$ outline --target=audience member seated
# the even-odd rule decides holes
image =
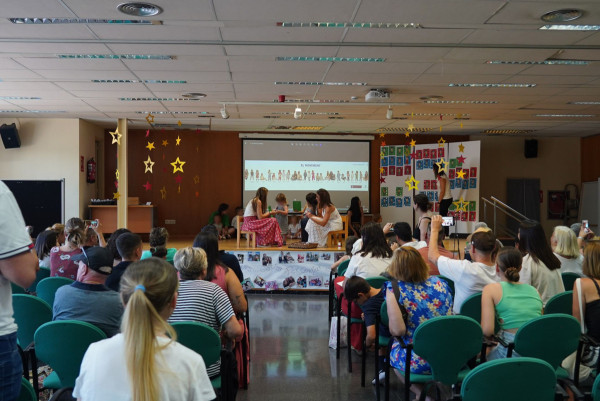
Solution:
[[[226,203],[221,203],[216,211],[211,214],[209,218],[208,225],[212,224],[216,225],[215,217],[219,216],[221,220],[220,222],[221,226],[218,230],[220,236],[231,238],[230,237],[235,234],[235,226],[232,226],[229,215],[226,213],[229,209],[229,205]],[[236,213],[237,215],[237,208]]]
[[[343,274],[347,278],[354,276],[365,278],[378,276],[385,272],[392,259],[393,252],[387,243],[382,229],[377,223],[369,222],[362,227],[361,232],[362,247],[360,251],[351,256],[347,271]]]
[[[125,228],[119,228],[112,233],[108,239],[106,248],[110,251],[114,259],[113,263],[113,267],[117,265],[121,262],[121,257],[118,250],[116,243],[118,237],[124,233],[131,233],[131,231]]]
[[[56,292],[53,308],[53,320],[79,320],[96,325],[110,337],[118,333],[123,310],[123,306],[119,294],[108,289],[105,285],[106,279],[112,270],[112,256],[109,251],[101,247],[91,247],[82,250],[82,253],[72,257],[73,262],[78,262],[77,280],[70,285],[60,287]]]
[[[178,279],[174,268],[163,260],[151,259],[132,264],[122,277],[121,288],[121,297],[126,306],[122,326],[123,333],[91,345],[84,356],[73,394],[79,400],[123,400],[170,401],[191,400],[206,401],[215,399],[215,394],[207,374],[204,362],[200,355],[176,342],[176,333],[166,321],[174,310],[177,300]]]
[[[86,240],[84,246],[86,247],[97,246],[106,247],[106,241],[105,241],[101,223],[98,220],[98,224],[86,226],[85,234]]]
[[[300,222],[301,226],[301,242],[308,242],[308,233],[306,230],[306,226],[309,220],[307,213],[317,214],[318,204],[317,197],[317,193],[311,192],[306,195],[305,200],[306,198],[306,203],[302,210],[303,217]]]
[[[553,252],[560,262],[561,265],[560,270],[561,274],[567,272],[575,273],[581,276],[582,272],[583,256],[580,251],[576,236],[570,228],[565,226],[556,226],[551,237],[550,241]]]
[[[339,266],[339,265],[345,261],[350,260],[351,256],[352,256],[352,252],[354,245],[357,241],[359,238],[354,236],[350,236],[346,239],[345,246],[345,255],[343,256],[339,259],[331,266],[331,270],[335,272],[339,271],[337,270]]]
[[[76,217],[68,220],[65,225],[65,244],[51,249],[50,255],[50,261],[51,277],[55,276],[66,277],[75,280],[78,272],[78,265],[71,259],[75,256],[81,253],[81,248],[85,241],[85,226],[84,221]]]
[[[577,242],[579,246],[581,254],[583,254],[583,249],[590,240],[594,239],[595,235],[588,227],[584,227],[580,222],[571,225],[570,227],[577,237]]]
[[[428,256],[431,234],[431,225],[429,224],[427,229],[427,233],[425,239],[427,246],[417,249],[428,265],[429,267],[429,275],[438,275],[440,274],[436,265],[429,261]],[[444,256],[450,259],[454,259],[454,254],[446,249],[445,249],[443,245],[443,240],[445,235],[444,226],[439,231],[438,235],[438,239],[437,246],[440,256]]]
[[[173,264],[173,257],[177,250],[176,248],[168,248],[167,243],[169,234],[166,228],[162,227],[156,227],[151,230],[149,238],[149,244],[151,249],[143,252],[142,255],[141,260],[151,257],[161,257],[154,254],[156,252],[156,248],[162,248],[166,249],[166,261]],[[152,248],[155,248],[154,253]]]
[[[537,290],[529,284],[519,283],[522,264],[522,255],[518,250],[512,247],[506,247],[499,250],[496,259],[496,269],[501,281],[497,283],[489,284],[484,287],[482,294],[482,309],[481,324],[484,336],[490,337],[495,334],[496,318],[501,329],[497,335],[507,343],[513,342],[515,334],[519,328],[530,320],[542,315],[543,310],[541,298]],[[488,360],[507,358],[507,348],[499,344],[488,354]],[[518,355],[513,351],[513,357]]]
[[[435,276],[429,276],[428,272],[429,268],[416,249],[409,247],[402,247],[394,252],[394,258],[388,270],[389,275],[398,281],[399,298],[395,296],[392,282],[386,282],[385,285],[387,310],[389,318],[389,329],[392,335],[401,337],[406,344],[412,343],[414,332],[421,323],[439,316],[451,315],[453,302],[451,292],[447,283]],[[390,353],[390,364],[402,382],[404,377],[398,370],[404,371],[406,359],[406,349],[401,348],[399,342],[394,341]],[[432,373],[428,363],[413,352],[409,369],[412,373],[423,374]],[[411,390],[419,397],[423,387],[418,385],[412,385]],[[401,310],[400,305],[408,312],[405,319]],[[436,231],[436,236],[440,228],[434,225],[431,229]],[[437,249],[431,246],[432,251]]]
[[[143,245],[141,237],[137,234],[131,233],[124,233],[118,237],[116,243],[122,261],[113,268],[112,272],[106,280],[106,286],[112,290],[118,292],[120,288],[120,281],[123,274],[131,263],[138,261],[141,259]]]
[[[276,212],[267,210],[267,200],[268,190],[264,187],[260,187],[257,191],[255,197],[248,202],[244,212],[244,220],[241,229],[243,231],[255,232],[256,238],[256,244],[259,246],[266,246],[271,245],[282,246],[283,242],[279,225],[273,216]]]
[[[243,331],[237,320],[230,302],[226,294],[217,284],[204,280],[207,272],[207,257],[203,249],[189,247],[178,250],[174,258],[174,265],[179,273],[180,283],[176,308],[168,321],[172,322],[183,321],[195,321],[205,324],[220,333],[223,325],[225,336],[232,341],[237,337],[242,335]],[[212,380],[220,374],[220,360],[207,368],[208,375]]]
[[[306,226],[306,230],[309,235],[308,242],[317,243],[319,247],[325,247],[327,244],[329,232],[343,230],[343,222],[338,210],[331,201],[330,195],[328,191],[322,188],[317,191],[318,211],[321,215],[311,213],[307,210],[306,215],[309,219]]]
[[[500,279],[496,273],[496,267],[491,258],[496,246],[496,239],[492,231],[487,232],[477,232],[472,235],[470,246],[470,253],[473,261],[463,260],[455,260],[440,255],[438,247],[429,247],[428,257],[430,262],[436,265],[440,274],[445,276],[454,281],[455,286],[454,313],[458,314],[463,303],[469,296],[481,292],[486,285],[500,281]],[[430,242],[438,243],[438,234],[442,227],[442,216],[437,215],[432,217]]]
[[[231,220],[231,227],[233,228],[233,232],[232,237],[237,235],[237,231],[238,221],[240,217],[243,217],[244,213],[244,208],[240,206],[239,206],[235,208],[235,215]]]
[[[204,280],[212,282],[218,285],[227,294],[236,313],[244,313],[247,309],[247,302],[245,297],[239,280],[235,273],[230,269],[219,259],[218,240],[214,234],[201,232],[194,240],[194,247],[202,248],[205,252],[207,257],[207,271]]]
[[[565,291],[560,269],[561,265],[560,261],[554,254],[550,246],[547,241],[543,228],[539,223],[529,222],[522,222],[520,226],[518,235],[519,241],[519,250],[525,254],[521,274],[521,282],[530,284],[536,288],[541,296],[544,306],[549,299],[554,296]]]
[[[50,269],[50,255],[51,249],[58,246],[58,237],[57,233],[53,230],[49,229],[41,232],[38,235],[35,242],[35,249],[38,256],[39,262],[39,267],[42,267]]]
[[[425,241],[426,231],[431,222],[433,203],[429,201],[427,195],[423,193],[419,193],[413,197],[413,206],[417,220],[417,224],[413,232],[413,236],[416,240],[421,241]]]
[[[223,250],[219,250],[219,254],[218,259],[224,263],[228,267],[233,270],[240,282],[244,279],[242,270],[241,269],[238,258],[234,255],[226,252]],[[218,233],[216,229],[213,225],[208,225],[203,227],[201,231],[203,233],[210,233],[218,237]],[[198,235],[193,244],[194,247],[199,247],[197,241]]]
[[[395,234],[397,242],[393,249],[395,249],[399,246],[402,247],[406,246],[416,248],[414,249],[419,249],[427,246],[427,242],[418,240],[413,238],[412,231],[409,224],[405,222],[399,222],[393,225],[390,223],[386,224],[383,229],[384,235],[391,231]]]
[[[364,215],[362,211],[362,205],[359,197],[355,196],[351,200],[350,206],[347,212],[347,222],[349,225],[349,233],[357,237],[360,237],[360,232],[361,228],[364,223]]]
[[[49,228],[52,230],[56,232],[58,237],[58,245],[56,246],[62,246],[65,242],[65,225],[60,223],[55,223]]]

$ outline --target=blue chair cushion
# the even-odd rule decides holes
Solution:
[[[59,389],[63,387],[59,378],[56,372],[52,372],[45,378],[43,382],[43,386],[44,388],[55,389]]]

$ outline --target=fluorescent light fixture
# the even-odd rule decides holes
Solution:
[[[228,119],[230,116],[226,109],[226,108],[225,104],[222,109],[220,111],[221,115],[223,119]]]
[[[503,130],[485,130],[480,133],[485,134],[497,135],[502,134],[525,134],[537,131],[532,129],[526,130],[521,130],[515,129],[513,130],[509,129],[505,129]]]
[[[409,131],[413,133],[421,133],[428,132],[433,130],[433,128],[416,128],[416,127],[411,129],[407,128],[397,128],[388,127],[384,128],[381,128],[376,130],[376,132],[395,133],[404,133],[407,131]]]
[[[105,24],[140,25],[162,25],[163,21],[139,20],[129,20],[107,19],[85,18],[46,18],[27,17],[23,18],[8,18],[8,20],[14,24],[33,24],[37,25],[44,24]]]
[[[296,56],[287,56],[285,57],[276,57],[276,61],[314,61],[337,62],[384,62],[386,58],[372,58],[356,57],[352,58],[346,57],[318,57]]]
[[[421,24],[415,23],[378,23],[366,22],[362,23],[332,22],[277,22],[275,26],[284,27],[300,27],[323,28],[365,28],[400,29],[416,29],[423,28]]]
[[[591,114],[537,114],[534,116],[539,117],[547,117],[566,118],[581,118],[594,117],[597,115]]]
[[[140,60],[172,60],[176,58],[174,56],[166,55],[149,55],[127,54],[58,54],[57,57],[61,59],[117,59]]]
[[[13,113],[66,113],[66,111],[52,110],[0,110],[0,114],[3,113],[8,113],[6,114]]]
[[[168,98],[150,97],[132,98],[126,97],[122,97],[124,98],[119,98],[119,100],[124,101],[198,101],[202,99],[188,98]]]
[[[497,104],[498,102],[499,101],[475,100],[427,100],[423,102],[429,104]]]
[[[440,115],[444,117],[458,117],[462,118],[467,117],[470,115],[467,113],[405,113],[402,115],[406,116],[427,117],[439,117]]]
[[[561,60],[557,59],[548,59],[550,60],[536,61],[508,61],[500,60],[486,61],[486,64],[503,64],[526,65],[588,65],[591,61],[583,60],[575,60],[565,59]]]
[[[294,114],[295,115],[293,115],[295,119],[300,119],[302,116],[302,110],[298,105],[295,109]]]
[[[505,83],[507,84],[499,83],[451,83],[447,86],[452,87],[480,87],[503,88],[524,88],[535,87],[537,84],[527,83]]]
[[[306,115],[339,115],[339,113],[337,112],[307,112],[303,114]],[[294,114],[291,112],[273,112],[272,115],[289,115]]]
[[[570,31],[595,31],[600,30],[600,25],[563,25],[558,24],[554,25],[545,25],[539,28],[541,30],[549,30]]]
[[[390,120],[393,119],[393,111],[391,107],[392,106],[389,106],[387,111],[386,114],[386,119]]]
[[[286,81],[287,82],[282,81],[278,81],[273,84],[278,85],[295,85],[318,86],[365,86],[368,84],[364,82],[314,82],[300,81],[296,82]]]
[[[295,126],[291,128],[294,130],[320,130],[324,127],[322,126]]]
[[[566,103],[568,104],[577,105],[600,105],[600,101],[575,101],[571,102]]]
[[[170,114],[185,115],[205,115],[209,114],[209,112],[203,111],[135,111],[136,114],[141,114],[146,115],[150,114],[155,115],[166,115]]]
[[[42,98],[38,97],[32,97],[14,96],[0,96],[0,100],[39,100]]]
[[[184,80],[140,80],[118,79],[95,79],[90,82],[97,83],[135,83],[158,84],[184,84],[188,82]]]
[[[275,103],[311,103],[315,104],[324,103],[352,103],[348,100],[343,99],[321,99],[323,100],[315,99],[286,99],[285,102],[280,102],[277,98],[272,101]]]

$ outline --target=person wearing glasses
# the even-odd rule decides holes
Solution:
[[[93,324],[105,332],[109,338],[120,332],[120,324],[124,309],[118,292],[113,291],[104,285],[112,270],[113,256],[110,251],[102,247],[90,247],[88,248],[81,248],[82,252],[72,257],[72,261],[78,264],[76,281],[69,285],[62,286],[57,290],[53,307],[53,320],[78,320]]]

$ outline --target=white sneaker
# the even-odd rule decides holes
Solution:
[[[378,374],[379,376],[379,383],[382,387],[384,385],[385,377],[385,372],[382,368],[382,370],[380,370]],[[373,379],[372,381],[372,385],[375,385],[376,383],[376,379]]]

